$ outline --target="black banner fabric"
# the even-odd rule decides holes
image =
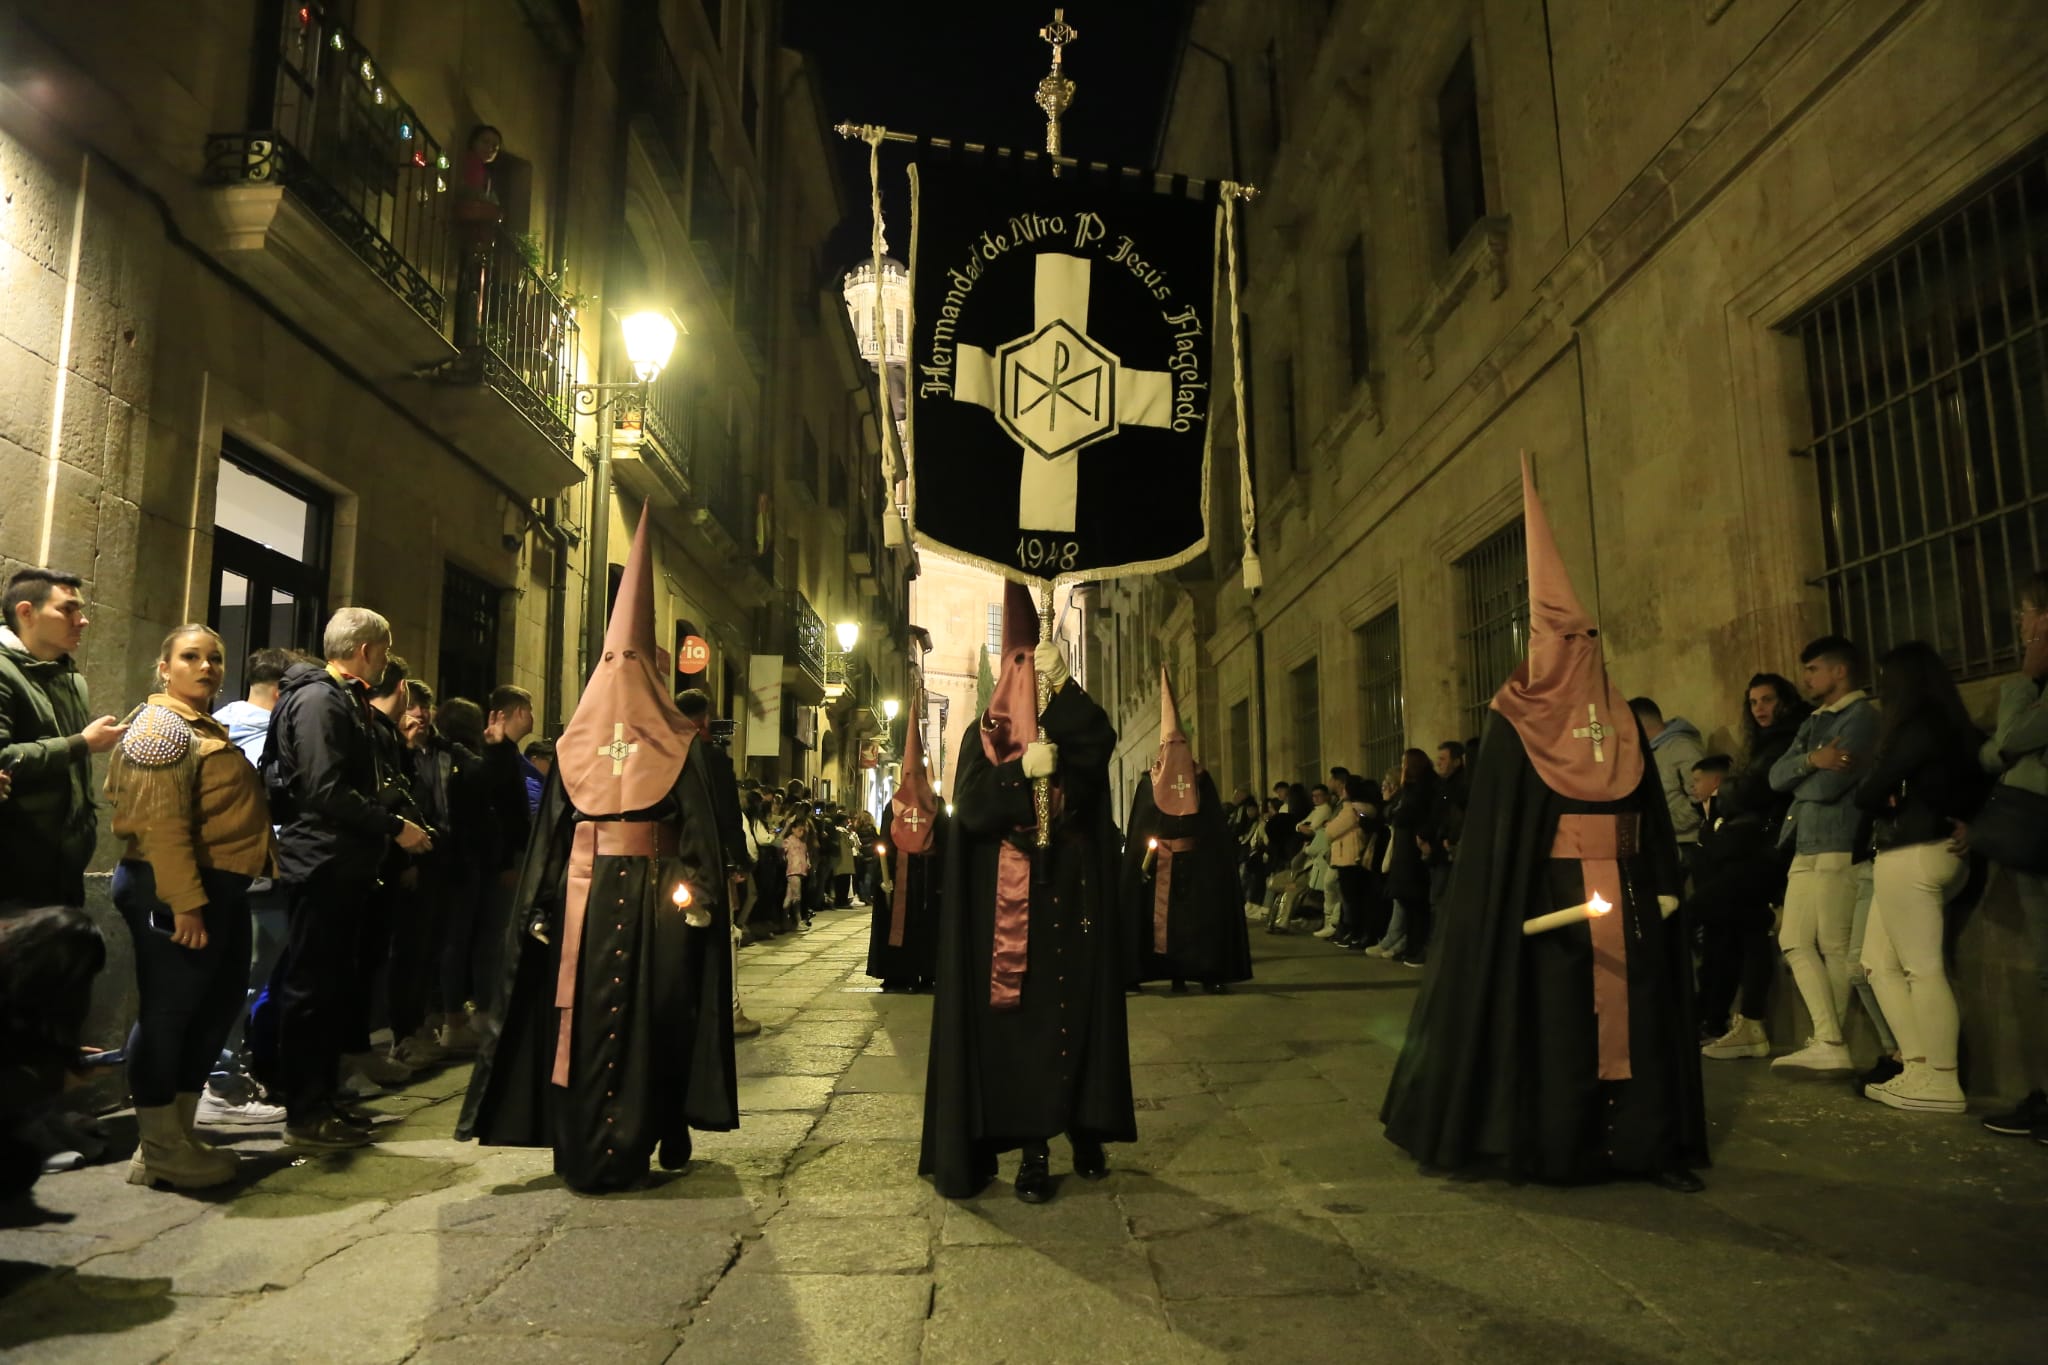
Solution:
[[[1056,180],[1042,168],[986,159],[941,160],[912,166],[913,210],[909,444],[912,522],[919,542],[1025,581],[1084,580],[1163,570],[1191,559],[1206,547],[1208,462],[1215,328],[1217,207],[1186,198],[1150,193],[1072,172]]]

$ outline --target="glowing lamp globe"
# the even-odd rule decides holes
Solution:
[[[651,382],[670,362],[680,332],[673,317],[664,311],[645,309],[620,315],[620,321],[625,340],[627,355],[636,376],[643,382]]]

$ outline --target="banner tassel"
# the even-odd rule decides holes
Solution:
[[[1246,591],[1259,592],[1264,582],[1256,542],[1256,518],[1247,425],[1244,370],[1241,341],[1236,224],[1237,187],[1234,182],[1224,182],[1221,208],[1226,246],[1226,273],[1230,326],[1233,402],[1238,459],[1241,527],[1244,549],[1241,570]]]
[[[869,164],[871,191],[871,263],[874,290],[873,335],[876,351],[876,373],[878,381],[877,422],[891,515],[884,518],[884,545],[889,548],[900,548],[907,540],[895,514],[897,486],[905,476],[902,453],[897,443],[894,416],[889,391],[885,295],[883,291],[883,270],[886,250],[880,182],[879,149],[886,137],[886,128],[871,127],[864,131],[870,150]]]

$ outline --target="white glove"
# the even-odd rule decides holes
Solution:
[[[1056,745],[1048,742],[1034,742],[1028,745],[1021,759],[1022,771],[1027,778],[1034,779],[1051,776],[1057,767],[1058,750]]]
[[[1057,644],[1047,640],[1035,646],[1034,665],[1038,677],[1045,682],[1048,697],[1057,691],[1072,677]]]

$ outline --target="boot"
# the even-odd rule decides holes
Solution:
[[[169,1106],[138,1107],[136,1114],[141,1139],[128,1167],[127,1183],[138,1185],[166,1184],[175,1188],[192,1189],[216,1186],[233,1180],[238,1162],[233,1152],[198,1147],[189,1141],[176,1104]]]
[[[204,1141],[196,1133],[196,1119],[201,1096],[196,1092],[180,1093],[175,1097],[175,1108],[181,1129],[188,1143],[204,1152],[217,1154],[236,1160],[235,1154]]]

